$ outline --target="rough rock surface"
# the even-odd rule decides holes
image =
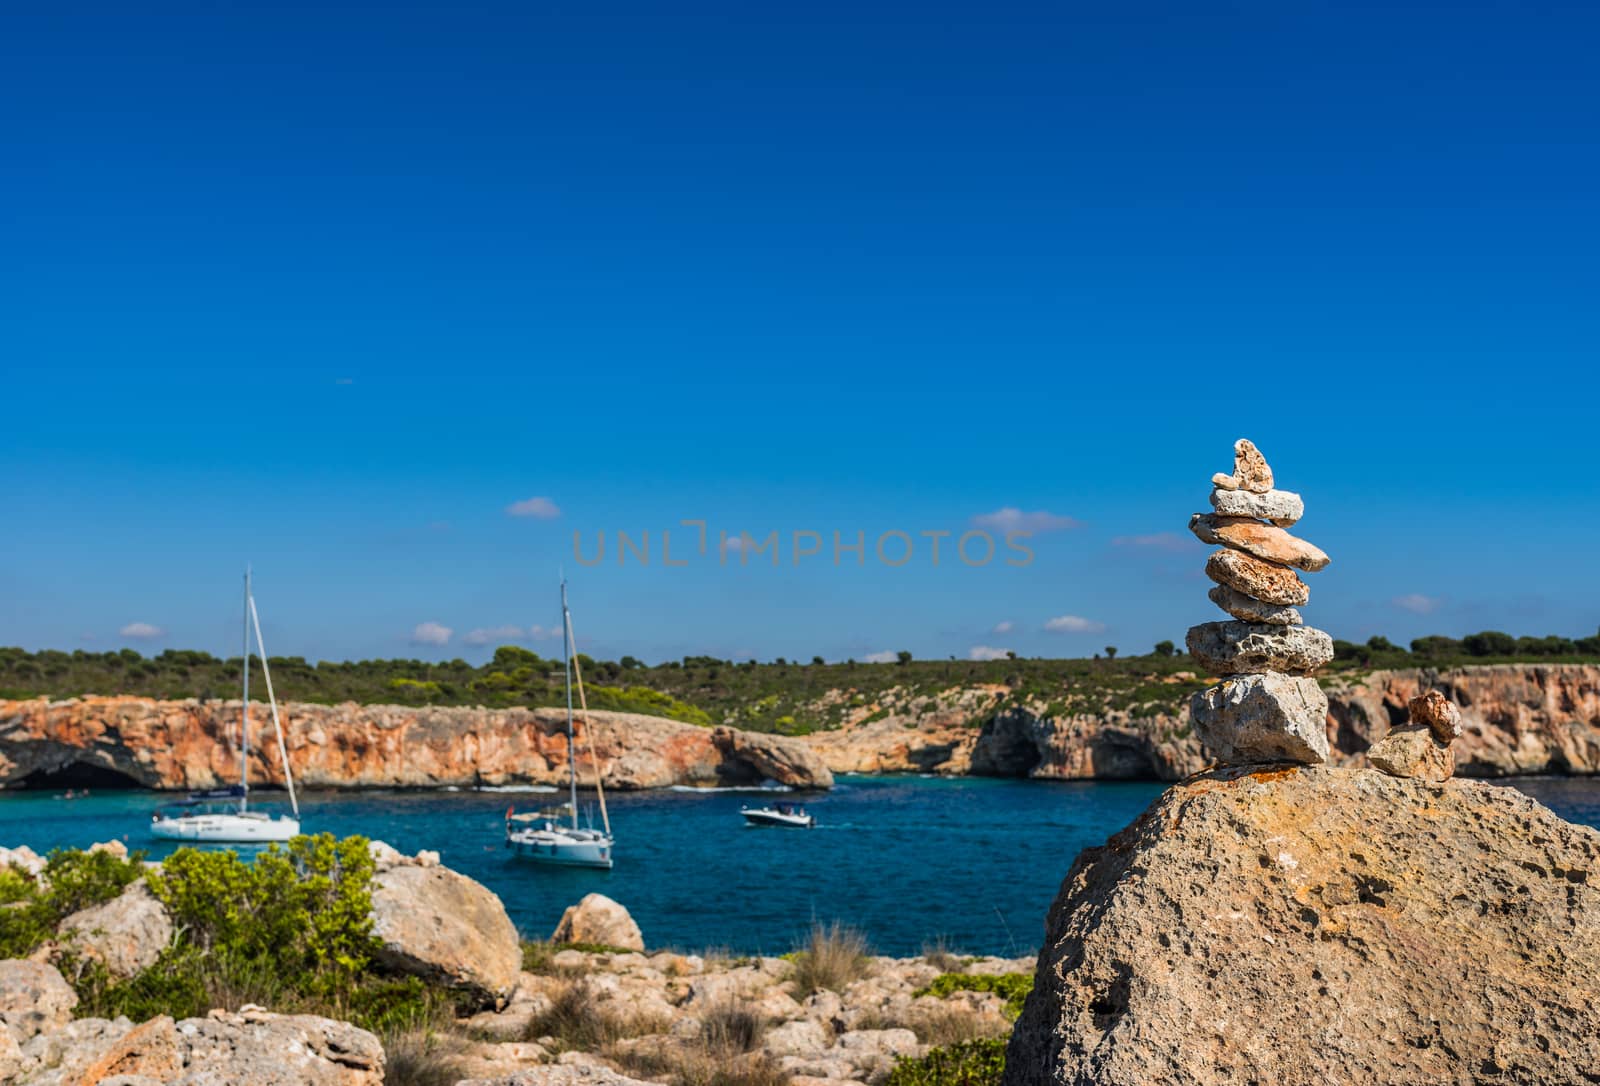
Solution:
[[[1265,561],[1314,572],[1324,569],[1330,562],[1328,555],[1320,549],[1278,527],[1263,524],[1253,519],[1209,514],[1193,514],[1189,525],[1191,532],[1203,542],[1233,548]]]
[[[77,995],[53,966],[30,960],[10,959],[0,961],[0,1026],[16,1043],[22,1044],[41,1032],[58,1028],[68,1021],[78,1001]]]
[[[153,964],[172,939],[173,924],[166,908],[151,892],[142,878],[128,887],[116,899],[69,915],[60,926],[61,934],[86,955],[102,962],[113,977],[128,978]]]
[[[1300,625],[1304,622],[1298,610],[1292,607],[1270,604],[1251,598],[1224,585],[1218,584],[1208,591],[1208,597],[1220,608],[1240,621],[1276,625]]]
[[[419,787],[565,783],[568,773],[563,711],[551,709],[428,708],[285,703],[286,737],[296,780],[310,787]],[[79,766],[115,771],[141,787],[202,790],[237,780],[239,701],[161,701],[145,698],[96,696],[52,702],[43,698],[0,702],[0,786],[34,775]],[[795,787],[826,788],[832,784],[825,765],[798,739],[764,735],[715,743],[712,729],[654,716],[591,711],[593,736],[608,787],[624,790],[690,785],[756,784],[770,776]],[[280,784],[284,776],[275,743],[252,750],[251,781]],[[586,733],[579,736],[580,772],[591,773]],[[266,706],[255,708],[266,719]]]
[[[551,938],[556,943],[596,944],[640,951],[646,948],[640,928],[623,905],[599,893],[591,893],[565,910]]]
[[[1516,790],[1457,780],[1436,786],[1362,770],[1315,768],[1267,771],[1223,770],[1174,786],[1124,832],[1079,856],[1052,907],[1035,987],[1010,1043],[1005,1086],[1249,1083],[1592,1083],[1600,1060],[1600,1008],[1593,981],[1600,973],[1600,833],[1567,823]]]
[[[1208,559],[1205,568],[1206,575],[1215,582],[1267,603],[1292,606],[1305,605],[1309,599],[1309,587],[1289,568],[1260,560],[1236,550],[1223,549],[1213,553]]]
[[[1316,679],[1272,673],[1233,676],[1193,696],[1190,709],[1194,728],[1206,750],[1223,763],[1254,763],[1282,761],[1315,764],[1329,760],[1329,748],[1326,726],[1328,702]]]
[[[1309,626],[1284,626],[1226,621],[1199,624],[1189,629],[1186,639],[1187,646],[1199,666],[1215,674],[1226,675],[1268,671],[1278,671],[1292,674],[1309,672],[1329,663],[1333,658],[1332,637],[1325,632]]]
[[[1447,745],[1462,735],[1462,719],[1459,709],[1437,690],[1429,690],[1407,702],[1412,723],[1428,726],[1435,740]]]
[[[382,965],[475,995],[481,1002],[503,1005],[515,988],[521,967],[521,949],[517,933],[499,898],[481,884],[448,868],[432,864],[410,863],[379,867],[374,879],[372,910],[375,937],[383,944],[377,956]]]
[[[1210,501],[1216,513],[1223,516],[1236,516],[1267,520],[1280,527],[1290,527],[1304,516],[1304,504],[1300,495],[1292,492],[1274,489],[1264,493],[1216,488],[1211,492]]]
[[[1397,727],[1367,750],[1367,758],[1374,767],[1391,776],[1417,779],[1433,783],[1441,783],[1452,778],[1454,771],[1454,756],[1448,745],[1439,743],[1428,726],[1423,724],[1406,724]]]
[[[137,1026],[127,1020],[81,1019],[54,1033],[40,1035],[23,1047],[19,1070],[14,1073],[17,1086],[78,1086],[89,1083],[127,1086],[381,1086],[385,1054],[376,1036],[349,1024],[311,1015],[279,1015],[248,1006],[235,1013],[213,1010],[208,1017],[178,1021],[162,1015]]]
[[[1232,475],[1218,473],[1213,476],[1212,482],[1216,488],[1226,490],[1242,490],[1257,493],[1267,493],[1273,489],[1273,474],[1264,457],[1249,439],[1239,439],[1235,444],[1235,466]]]
[[[462,1080],[455,1086],[655,1086],[651,1083],[624,1075],[607,1067],[590,1064],[556,1064],[523,1069],[506,1076]]]

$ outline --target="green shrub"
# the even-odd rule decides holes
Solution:
[[[109,901],[144,874],[141,851],[124,860],[111,853],[57,849],[50,854],[39,880],[11,868],[0,869],[0,916],[0,959],[25,957],[53,936],[59,923],[73,912]]]
[[[944,973],[935,978],[928,986],[915,992],[916,996],[930,995],[941,998],[958,991],[991,992],[1001,996],[1005,1001],[1005,1014],[1014,1021],[1020,1015],[1024,1001],[1033,988],[1034,975],[1021,973],[984,974]]]
[[[1004,1073],[1007,1039],[996,1038],[969,1041],[930,1050],[925,1057],[899,1060],[889,1075],[886,1086],[999,1086]]]

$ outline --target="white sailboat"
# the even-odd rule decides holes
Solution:
[[[584,693],[564,578],[561,585],[566,693],[566,733],[569,770],[569,801],[566,805],[518,815],[512,808],[506,812],[506,844],[517,856],[545,864],[610,869],[613,865],[613,841]],[[575,676],[604,829],[580,826],[578,819],[577,777],[572,696]]]
[[[151,832],[155,837],[185,841],[240,843],[284,842],[300,833],[299,811],[281,723],[273,691],[259,620],[251,589],[251,576],[248,567],[245,576],[240,781],[233,787],[192,794],[187,799],[158,808],[152,817]],[[249,682],[252,626],[269,696],[269,703],[293,815],[274,815],[249,808],[250,705]]]

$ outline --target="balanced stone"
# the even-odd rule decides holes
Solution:
[[[1264,457],[1248,439],[1239,439],[1235,444],[1235,467],[1232,475],[1218,473],[1213,476],[1213,484],[1221,490],[1242,490],[1258,493],[1267,493],[1273,489],[1273,474]]]
[[[1309,672],[1330,662],[1334,655],[1332,639],[1326,632],[1307,626],[1287,626],[1226,621],[1200,624],[1189,629],[1186,640],[1187,646],[1197,663],[1214,674],[1232,675],[1263,671],[1298,673]]]
[[[1309,764],[1324,763],[1330,754],[1326,730],[1328,699],[1315,679],[1271,673],[1237,675],[1192,696],[1191,717],[1197,735],[1206,749],[1221,762],[1234,765],[1288,761]]]
[[[1190,522],[1190,530],[1203,542],[1231,547],[1263,560],[1294,567],[1310,572],[1320,571],[1331,562],[1326,553],[1313,545],[1290,534],[1283,529],[1263,524],[1254,519],[1210,514],[1194,514]]]
[[[1448,744],[1462,735],[1462,721],[1460,712],[1456,705],[1437,690],[1429,690],[1410,700],[1408,705],[1411,724],[1428,726],[1436,740],[1443,744]]]
[[[1269,521],[1280,527],[1290,527],[1304,515],[1304,504],[1300,495],[1288,491],[1272,489],[1264,493],[1214,488],[1209,500],[1218,515],[1249,517]]]
[[[1453,777],[1455,766],[1454,755],[1448,744],[1439,742],[1428,725],[1413,723],[1397,726],[1368,749],[1367,756],[1373,766],[1392,777],[1419,779],[1431,783],[1442,783]]]
[[[1301,615],[1295,608],[1266,603],[1255,599],[1219,583],[1208,592],[1209,598],[1223,610],[1241,621],[1276,625],[1297,626],[1303,623]]]
[[[1303,605],[1309,600],[1309,587],[1289,568],[1261,560],[1236,550],[1224,549],[1213,553],[1206,563],[1205,572],[1213,581],[1246,595],[1267,603],[1294,606]]]

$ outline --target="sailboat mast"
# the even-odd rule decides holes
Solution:
[[[241,767],[240,777],[243,793],[240,799],[240,813],[247,811],[248,797],[249,715],[250,605],[251,601],[251,584],[250,569],[247,563],[244,585],[242,661]]]
[[[572,692],[572,671],[574,646],[572,645],[570,620],[567,601],[566,583],[563,577],[561,584],[561,597],[563,624],[563,640],[566,712],[566,733],[569,768],[570,804],[573,829],[578,829],[577,802],[577,779],[574,742],[574,726]]]

